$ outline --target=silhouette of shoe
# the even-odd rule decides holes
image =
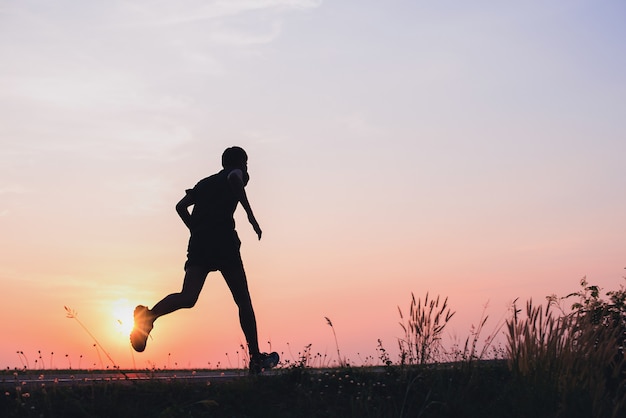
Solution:
[[[144,352],[146,345],[148,336],[153,327],[154,319],[146,306],[138,305],[134,311],[134,326],[131,332],[130,337],[131,344],[134,350],[138,352]]]
[[[268,370],[274,367],[278,364],[280,359],[278,353],[274,352],[269,354],[265,353],[260,353],[252,356],[250,362],[249,371],[250,375],[257,375],[264,371]]]

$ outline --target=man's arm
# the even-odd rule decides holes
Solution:
[[[228,176],[228,181],[238,200],[240,202],[246,213],[249,221],[257,235],[259,240],[261,239],[262,231],[254,215],[251,207],[248,200],[247,195],[245,191],[241,170],[236,169],[232,171]]]
[[[188,209],[190,206],[194,205],[193,199],[188,192],[176,205],[176,210],[178,214],[184,223],[187,227],[187,228],[191,230],[191,215]]]

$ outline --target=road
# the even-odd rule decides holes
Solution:
[[[150,371],[97,371],[91,372],[80,370],[75,371],[69,370],[43,370],[39,371],[17,371],[12,374],[6,370],[0,377],[0,388],[4,389],[13,388],[20,386],[24,388],[46,387],[58,385],[93,384],[108,382],[129,383],[141,381],[169,381],[174,380],[212,383],[232,380],[247,376],[247,370],[208,370],[194,371],[190,370]],[[281,372],[277,370],[263,373],[270,375]]]

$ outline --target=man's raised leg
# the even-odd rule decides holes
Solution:
[[[141,352],[145,350],[148,336],[153,327],[154,321],[161,316],[168,314],[182,308],[190,308],[194,306],[202,289],[209,270],[203,267],[192,266],[188,266],[186,270],[183,286],[181,292],[168,295],[155,305],[151,310],[142,305],[136,307],[134,313],[134,327],[130,335],[131,344],[136,351]]]

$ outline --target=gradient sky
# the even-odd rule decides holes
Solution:
[[[626,272],[626,2],[571,0],[509,2],[336,0],[110,1],[0,1],[0,287],[0,366],[95,367],[111,364],[77,322],[64,316],[68,305],[120,367],[197,367],[236,364],[242,338],[233,301],[219,273],[211,273],[196,307],[159,319],[145,353],[132,355],[125,326],[136,303],[151,305],[181,286],[188,234],[173,206],[196,181],[219,170],[221,150],[230,145],[242,145],[249,153],[249,198],[265,234],[259,242],[240,209],[236,216],[263,349],[273,348],[291,361],[307,345],[332,360],[337,358],[334,337],[324,317],[332,319],[342,355],[356,363],[376,355],[377,339],[395,356],[401,331],[398,305],[407,312],[411,296],[441,295],[457,313],[447,328],[447,339],[464,341],[486,307],[488,333],[507,314],[513,299],[542,301],[546,295],[575,292],[582,276],[608,290],[619,288]]]

